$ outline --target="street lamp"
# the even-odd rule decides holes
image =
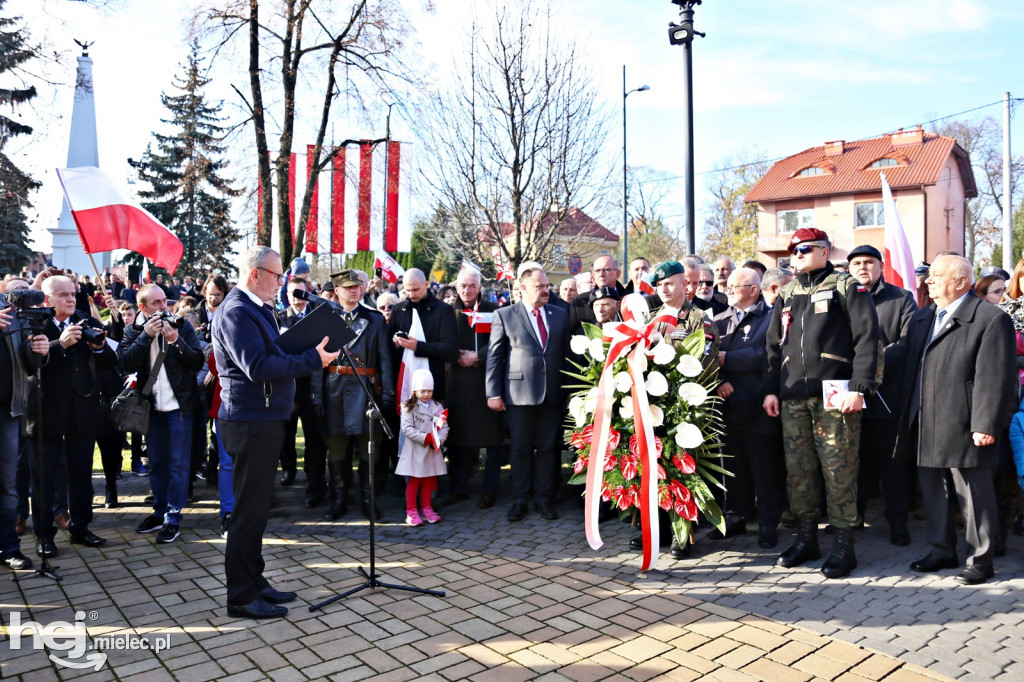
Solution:
[[[691,45],[696,34],[704,38],[705,34],[694,30],[693,25],[694,6],[701,4],[701,0],[671,0],[672,4],[680,5],[680,24],[669,22],[669,40],[671,45],[682,45],[684,50],[684,82],[686,93],[686,101],[684,127],[686,131],[684,151],[685,202],[686,218],[685,222],[688,253],[696,253],[695,236],[693,119],[692,60]]]
[[[649,86],[645,84],[637,88],[626,91],[626,66],[623,64],[623,251],[622,270],[628,269],[628,216],[627,203],[628,205],[627,154],[626,99],[632,92],[641,92],[650,90]]]

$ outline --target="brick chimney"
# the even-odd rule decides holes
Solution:
[[[826,141],[824,147],[824,154],[827,156],[838,156],[843,154],[844,150],[844,140],[836,140],[834,141]]]
[[[901,128],[895,133],[890,135],[891,143],[893,147],[897,147],[919,145],[923,143],[923,127],[919,124],[915,130],[905,131]]]

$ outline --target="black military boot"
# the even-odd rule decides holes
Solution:
[[[777,565],[788,568],[800,565],[807,561],[819,559],[821,555],[817,537],[817,520],[812,517],[801,516],[797,518],[797,537],[794,543],[780,555],[777,561]]]
[[[846,528],[837,528],[832,553],[821,568],[821,573],[827,578],[832,579],[844,577],[857,567],[857,562],[854,547],[854,529]]]
[[[118,500],[118,492],[116,482],[108,481],[106,484],[106,492],[104,508],[109,509],[119,508],[121,506]]]
[[[331,486],[333,495],[333,500],[328,510],[324,515],[324,519],[328,521],[335,521],[346,514],[348,510],[347,491],[344,484],[341,463],[336,463],[332,462],[330,465]]]

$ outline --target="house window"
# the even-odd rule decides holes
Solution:
[[[824,175],[826,171],[822,168],[817,166],[811,166],[802,170],[798,173],[796,177],[802,177],[817,176]]]
[[[899,161],[895,159],[891,158],[882,158],[877,160],[870,164],[869,168],[880,168],[900,165]]]
[[[555,244],[553,248],[553,258],[557,263],[561,263],[566,260],[566,250],[564,245],[559,244]]]
[[[790,233],[802,228],[810,228],[814,226],[814,214],[813,209],[783,210],[777,213],[777,225],[778,233]]]
[[[884,225],[883,202],[860,203],[855,205],[856,216],[855,223],[855,227],[859,228],[864,227],[875,227]]]

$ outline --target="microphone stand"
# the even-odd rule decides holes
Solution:
[[[377,448],[375,441],[375,423],[380,425],[386,438],[393,440],[395,437],[383,416],[374,394],[363,375],[359,374],[356,363],[347,346],[342,346],[342,353],[360,384],[366,396],[368,407],[365,413],[369,427],[368,454],[369,503],[370,507],[369,522],[370,537],[369,550],[370,569],[368,573],[361,565],[357,571],[367,579],[364,583],[341,594],[336,595],[309,607],[310,613],[365,589],[388,588],[442,597],[446,596],[444,591],[433,590],[383,582],[379,580],[375,567],[375,516],[373,512],[376,508],[375,500],[376,496],[375,463]]]

